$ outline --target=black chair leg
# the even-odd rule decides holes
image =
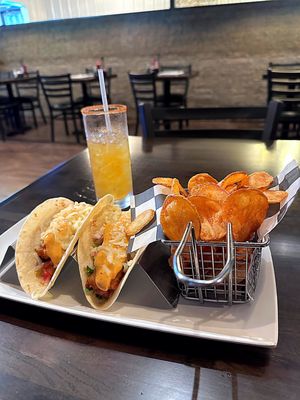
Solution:
[[[183,105],[185,109],[186,107],[187,109],[187,101],[185,100]],[[187,120],[185,122],[187,128],[189,125],[189,120]]]
[[[25,129],[26,122],[25,120],[24,111],[19,107],[21,106],[15,106],[14,109],[13,114],[14,124],[16,128],[17,132],[19,132],[23,134],[25,133],[24,129]]]
[[[77,143],[80,143],[79,131],[78,131],[76,122],[76,118],[74,112],[72,112],[72,121],[73,119],[74,132],[76,136],[76,139]]]
[[[44,124],[47,124],[47,121],[45,116],[44,111],[41,105],[40,100],[38,103],[38,107],[40,111]]]
[[[65,130],[66,135],[69,136],[69,130],[68,126],[67,117],[65,113],[63,113],[63,117]]]
[[[84,128],[83,119],[80,115],[79,122],[80,120],[80,128],[83,135],[84,137]]]
[[[4,125],[1,118],[0,119],[0,129],[3,142],[4,141],[6,141],[6,133]]]
[[[136,137],[138,133],[139,123],[139,113],[137,109],[136,122],[135,131],[135,135]]]
[[[51,130],[51,142],[55,142],[55,138],[54,125],[54,118],[52,114],[50,114],[50,118]]]
[[[35,110],[33,103],[32,106],[32,114],[35,128],[38,128],[38,126]]]
[[[290,124],[287,122],[283,122],[282,125],[281,138],[283,139],[287,139],[289,134],[289,128]]]

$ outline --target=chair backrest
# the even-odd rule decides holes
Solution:
[[[3,97],[5,98],[9,96],[7,88],[7,85],[3,84],[0,84],[0,98]]]
[[[33,72],[29,72],[24,79],[20,77],[20,81],[16,82],[15,85],[18,98],[19,97],[29,96],[37,98],[39,97],[39,71],[35,71]]]
[[[137,74],[129,73],[129,78],[136,106],[142,103],[151,103],[152,105],[156,105],[156,92],[155,77],[155,73]]]
[[[264,128],[262,136],[262,140],[267,143],[276,139],[276,135],[277,133],[279,120],[280,116],[283,106],[282,102],[281,102],[277,100],[273,100],[269,102],[268,107],[267,113],[265,121]]]
[[[70,74],[65,74],[61,75],[45,76],[40,76],[40,80],[41,84],[49,109],[53,110],[55,104],[66,103],[74,104],[73,103],[72,83],[71,79]]]
[[[182,137],[212,137],[211,131],[207,136],[207,130],[193,129],[160,129],[159,122],[162,121],[166,123],[182,121],[212,120],[228,118],[230,114],[235,115],[240,119],[255,120],[265,118],[265,128],[263,133],[250,130],[243,132],[244,137],[250,137],[254,139],[261,139],[266,142],[272,140],[276,137],[278,122],[282,106],[282,103],[278,101],[271,101],[266,114],[266,108],[228,108],[221,110],[218,115],[218,109],[214,108],[155,108],[148,104],[141,104],[139,107],[140,118],[143,136],[144,139],[150,139],[156,136],[167,137],[177,136]],[[240,129],[238,134],[233,134],[229,129],[227,132],[223,130],[213,130],[213,137],[223,137],[240,138],[242,135]]]
[[[275,70],[271,68],[268,69],[267,80],[268,78],[268,97],[267,99],[268,103],[272,100],[278,100],[282,101],[285,107],[290,109],[294,106],[300,105],[300,66],[299,70],[295,69],[287,69],[283,71]]]
[[[300,68],[300,64],[299,62],[291,63],[274,63],[270,62],[269,64],[269,68],[274,69],[278,68],[279,69],[281,70],[286,69]]]

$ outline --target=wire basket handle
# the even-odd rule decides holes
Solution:
[[[173,266],[174,272],[178,280],[183,283],[189,286],[202,287],[219,284],[224,280],[227,276],[231,272],[234,265],[234,246],[232,234],[232,227],[231,223],[227,223],[227,259],[225,264],[222,270],[215,278],[208,280],[203,280],[199,279],[191,278],[187,276],[183,273],[181,262],[181,254],[187,242],[189,235],[191,236],[191,242],[192,254],[194,259],[194,263],[196,271],[198,277],[200,276],[199,269],[199,263],[197,249],[197,245],[195,236],[194,229],[192,222],[188,222],[187,226],[181,241],[174,255],[173,262]]]

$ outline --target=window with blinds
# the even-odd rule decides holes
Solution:
[[[14,24],[28,22],[33,22],[64,19],[87,17],[109,15],[140,12],[149,11],[164,10],[170,8],[170,0],[84,0],[30,0],[14,1],[0,0],[0,15],[1,13],[1,5],[9,3],[10,10],[15,9],[14,4],[27,13],[26,14],[26,19],[16,18],[11,18],[10,21]],[[10,11],[10,15],[12,15],[12,11]]]

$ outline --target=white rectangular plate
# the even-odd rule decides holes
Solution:
[[[228,306],[201,306],[196,303],[182,299],[176,309],[169,310],[138,306],[117,301],[109,311],[96,311],[89,306],[82,291],[78,270],[68,266],[64,268],[49,296],[43,300],[33,300],[26,294],[21,289],[16,278],[16,273],[14,263],[7,267],[6,271],[1,271],[0,286],[0,297],[65,313],[147,329],[208,339],[266,347],[275,347],[278,339],[278,323],[277,296],[275,278],[270,248],[264,248],[262,255],[262,264],[255,295],[255,301],[247,304]],[[8,245],[14,242],[22,225],[24,220],[22,220],[0,236],[0,264],[5,255]]]

